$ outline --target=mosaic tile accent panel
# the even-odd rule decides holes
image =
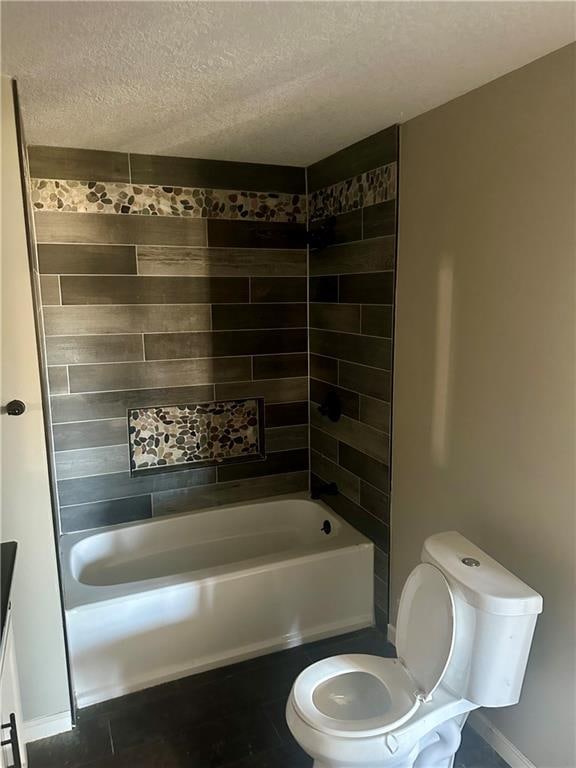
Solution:
[[[309,196],[310,221],[341,214],[391,200],[396,198],[397,176],[397,163],[393,162],[358,175],[354,177],[313,192]]]
[[[31,196],[34,209],[45,211],[122,214],[202,218],[214,218],[301,223],[306,221],[306,195],[283,193],[223,190],[202,188],[189,188],[173,186],[139,185],[120,182],[107,182],[41,179],[31,179]]]
[[[261,460],[265,458],[264,437],[263,398],[247,399],[131,409],[127,412],[130,450],[130,468],[132,476],[193,467],[215,466],[222,464]]]

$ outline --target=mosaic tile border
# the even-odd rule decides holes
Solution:
[[[397,162],[393,162],[316,191],[308,195],[308,207],[311,222],[316,220],[349,212],[358,209],[395,199],[397,190]]]
[[[251,398],[165,406],[151,406],[128,409],[128,430],[130,454],[130,472],[132,477],[172,471],[254,461],[265,460],[264,398]]]
[[[301,194],[245,191],[134,184],[119,182],[107,182],[43,179],[31,179],[31,198],[34,209],[41,211],[70,212],[204,218],[217,218],[298,223],[306,223],[306,196]]]

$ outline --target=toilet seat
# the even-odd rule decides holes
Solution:
[[[330,735],[361,738],[387,732],[408,720],[420,704],[416,694],[413,681],[398,659],[389,659],[368,655],[352,654],[327,658],[312,665],[301,673],[293,686],[292,699],[297,714],[312,727]],[[376,690],[381,689],[383,707],[374,706],[372,716],[366,711],[366,717],[349,717],[353,708],[360,704],[367,687]],[[373,679],[369,682],[358,677],[345,680],[346,675],[365,675]],[[341,718],[331,716],[340,705],[342,712]]]
[[[447,581],[439,569],[429,564],[420,564],[410,574],[403,589],[398,616],[396,640],[398,659],[390,659],[374,656],[358,654],[336,656],[317,662],[302,672],[293,686],[292,699],[296,713],[311,727],[326,734],[351,738],[362,738],[386,733],[404,724],[424,701],[429,701],[442,679],[452,657],[456,632],[453,594]]]

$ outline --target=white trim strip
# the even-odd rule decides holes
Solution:
[[[69,711],[59,713],[26,721],[23,724],[23,739],[24,743],[28,743],[52,736],[72,730],[71,712]]]
[[[491,723],[486,715],[481,710],[477,710],[470,713],[468,722],[475,732],[489,744],[500,757],[512,768],[535,768],[537,767],[501,732]]]

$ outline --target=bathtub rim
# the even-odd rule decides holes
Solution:
[[[223,505],[215,505],[201,510],[160,516],[156,519],[133,522],[82,531],[62,536],[60,542],[60,552],[63,569],[64,605],[66,613],[87,610],[97,605],[112,604],[117,605],[145,594],[163,589],[185,589],[190,583],[207,584],[215,580],[225,580],[237,578],[239,573],[248,574],[269,570],[272,564],[279,566],[300,560],[304,562],[319,558],[334,556],[343,549],[354,548],[374,548],[373,542],[320,500],[312,499],[307,492],[293,494],[285,494]],[[143,526],[149,527],[158,526],[170,520],[207,515],[216,510],[224,512],[228,510],[281,501],[307,501],[323,509],[328,517],[336,518],[345,534],[345,541],[323,549],[305,548],[287,550],[283,553],[277,553],[197,571],[191,571],[148,579],[126,582],[120,585],[88,585],[78,581],[72,573],[71,564],[72,549],[79,542],[102,533],[125,530]],[[103,591],[121,590],[120,594],[105,596]],[[333,541],[341,541],[340,536]],[[193,573],[199,574],[191,579]]]

